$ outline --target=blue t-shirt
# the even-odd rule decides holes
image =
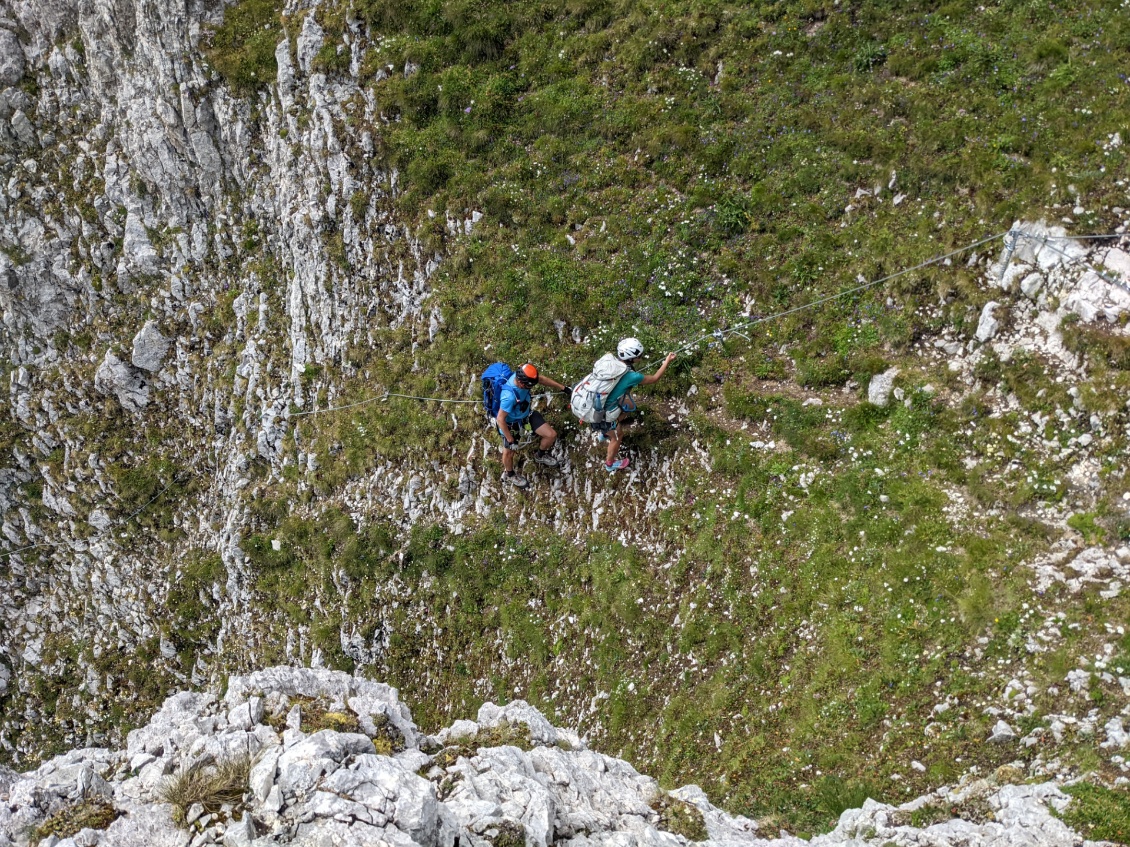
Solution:
[[[531,407],[530,398],[530,391],[519,386],[516,382],[516,376],[512,376],[503,387],[500,399],[500,410],[506,412],[508,423],[516,423],[524,420],[529,416]]]
[[[625,394],[638,385],[645,379],[644,374],[631,370],[624,374],[610,393],[605,403],[605,408],[611,408],[615,406]]]

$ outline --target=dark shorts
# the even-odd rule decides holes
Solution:
[[[535,432],[546,423],[544,418],[538,411],[531,411],[527,417],[515,423],[507,421],[511,441],[518,441],[521,437],[522,429],[527,426]],[[505,449],[506,439],[503,437],[501,429],[496,426],[504,450]]]

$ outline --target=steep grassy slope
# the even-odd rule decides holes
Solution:
[[[455,497],[468,450],[488,481],[500,470],[477,409],[391,400],[292,420],[279,475],[264,459],[246,466],[248,585],[238,584],[212,550],[182,550],[175,500],[197,492],[172,463],[181,422],[149,426],[149,452],[113,472],[124,515],[159,499],[133,522],[176,550],[158,563],[174,588],[157,602],[163,629],[129,656],[87,653],[57,633],[46,642],[58,676],[27,695],[28,733],[54,733],[39,713],[82,727],[70,704],[90,675],[116,679],[98,728],[126,726],[174,684],[148,666],[164,651],[186,676],[205,660],[214,671],[310,657],[398,684],[430,730],[486,699],[525,698],[672,785],[697,780],[727,808],[803,832],[819,831],[864,796],[901,800],[966,772],[1019,761],[1057,772],[1077,765],[1117,775],[1100,734],[1067,732],[1062,745],[986,746],[1006,683],[1031,682],[1034,711],[1015,721],[1022,735],[1056,714],[1085,714],[1099,728],[1126,706],[1127,600],[1055,585],[1038,594],[1021,566],[1063,534],[1114,547],[1130,539],[1124,502],[1128,372],[1125,337],[1093,326],[1070,326],[1066,342],[1089,358],[1085,379],[1037,356],[984,357],[969,380],[922,349],[939,334],[967,342],[991,293],[981,285],[997,245],[689,352],[653,390],[630,445],[641,476],[607,477],[560,406],[549,411],[572,458],[567,475],[540,474],[532,491],[455,528],[416,525],[373,474],[448,473],[441,494]],[[360,77],[385,116],[371,125],[374,161],[394,163],[397,210],[445,259],[432,283],[435,336],[374,319],[373,339],[302,375],[318,407],[368,400],[386,390],[458,398],[489,361],[534,359],[556,378],[575,380],[622,334],[638,334],[655,355],[699,334],[845,290],[1007,228],[1017,218],[1069,219],[1072,232],[1113,231],[1130,205],[1124,174],[1130,40],[1128,9],[1106,2],[909,3],[410,2],[319,4],[312,13],[325,35],[312,64],[331,78]],[[302,12],[241,0],[208,43],[211,65],[252,104],[278,97],[273,43],[313,29]],[[248,592],[259,615],[254,630],[217,643],[217,608],[235,592]],[[897,363],[908,403],[880,409],[864,403],[867,379]],[[287,273],[248,223],[237,245],[269,286]],[[1079,435],[1092,432],[1101,486],[1088,489],[1073,478]],[[125,418],[83,413],[92,441],[121,444]],[[235,321],[234,293],[205,316],[222,330]],[[325,250],[350,270],[341,232],[325,226]],[[1064,675],[1082,667],[1089,683],[1069,692]],[[363,211],[377,187],[366,186],[348,204]],[[236,370],[236,343],[216,349]]]
[[[676,471],[678,496],[652,518],[663,542],[651,550],[618,545],[617,499],[640,495],[621,480],[610,484],[601,529],[587,540],[554,538],[552,509],[521,505],[463,537],[419,527],[404,547],[392,526],[357,532],[344,513],[314,523],[267,512],[251,544],[265,596],[295,597],[294,621],[322,630],[328,655],[353,663],[335,644],[341,624],[388,640],[378,666],[418,702],[435,701],[435,722],[486,697],[526,696],[675,782],[709,773],[708,788],[731,808],[808,831],[866,795],[905,796],[968,769],[1011,762],[1017,751],[983,745],[994,719],[982,713],[1049,609],[1062,601],[1068,644],[1037,662],[1043,691],[1091,647],[1072,624],[1094,625],[1095,606],[1058,597],[1037,606],[1016,564],[1045,547],[1053,530],[1029,515],[1068,496],[1097,541],[1126,539],[1129,525],[1117,510],[1125,436],[1115,424],[1102,448],[1110,490],[1076,503],[1063,477],[1071,464],[1018,439],[1027,413],[1072,406],[1040,360],[988,361],[973,391],[907,356],[918,339],[945,330],[969,334],[988,295],[962,257],[874,291],[785,318],[754,335],[686,355],[653,396],[676,397],[697,386],[689,432],[650,412],[635,444],[671,456],[693,443],[704,452],[697,470],[685,463]],[[656,353],[745,315],[779,311],[900,269],[1009,226],[1015,217],[1070,217],[1073,231],[1111,231],[1125,203],[1125,148],[1109,143],[1126,125],[1130,17],[1114,3],[912,3],[380,2],[316,10],[328,38],[315,60],[326,73],[367,76],[389,122],[378,128],[381,152],[401,169],[400,207],[452,253],[434,293],[445,323],[435,343],[365,360],[370,375],[347,398],[372,397],[374,387],[456,397],[488,361],[532,359],[572,379],[621,334],[639,334]],[[475,413],[458,409],[459,430],[433,407],[408,403],[371,406],[303,424],[323,457],[315,490],[327,495],[382,456],[456,450]],[[1095,354],[1093,406],[1118,410],[1128,377],[1110,338],[1081,334],[1074,340]],[[910,406],[888,411],[857,404],[858,386],[893,363],[910,364]],[[324,618],[300,602],[317,574],[339,610]],[[445,220],[483,213],[472,235],[452,237]],[[993,413],[1008,393],[1021,396],[1021,412]],[[1128,611],[1120,600],[1097,615],[1112,622]]]

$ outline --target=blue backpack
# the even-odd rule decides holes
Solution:
[[[498,415],[503,387],[514,373],[508,364],[501,362],[497,362],[490,365],[483,373],[481,379],[483,391],[483,407],[489,417],[494,420]]]

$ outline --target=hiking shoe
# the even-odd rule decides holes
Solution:
[[[503,473],[503,482],[508,483],[519,489],[523,489],[527,487],[528,483],[526,479],[521,473],[515,472]]]
[[[602,432],[596,432],[596,439],[598,443],[607,443],[608,439],[607,435]]]
[[[611,473],[626,468],[629,464],[629,460],[627,457],[623,457],[610,464],[606,462],[604,466],[605,470]]]
[[[535,450],[533,457],[535,462],[544,466],[553,468],[559,466],[559,461],[547,451]]]

